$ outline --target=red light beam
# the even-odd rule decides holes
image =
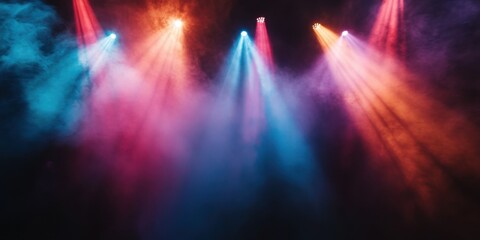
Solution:
[[[257,17],[256,31],[255,38],[254,42],[261,57],[262,56],[269,70],[273,72],[274,68],[274,64],[272,52],[269,38],[264,17],[259,17],[258,19]]]
[[[405,58],[405,48],[404,11],[404,0],[384,0],[380,7],[378,15],[373,25],[369,40],[370,44],[382,51],[391,56],[397,56],[401,58]]]
[[[103,32],[93,11],[88,0],[73,0],[74,13],[75,17],[77,37],[77,42],[78,40],[79,47],[83,48],[88,46],[97,42],[100,37],[103,36]]]

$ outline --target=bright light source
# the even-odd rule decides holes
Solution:
[[[321,24],[317,23],[316,23],[312,26],[314,30],[319,30],[321,28]]]
[[[118,36],[114,33],[112,33],[108,36],[112,39],[116,39],[117,37]]]
[[[265,21],[265,17],[258,17],[257,20],[258,23],[264,23]]]
[[[173,23],[175,27],[179,28],[183,26],[183,21],[179,19],[175,19]]]
[[[242,37],[246,37],[248,35],[246,31],[242,31],[241,34]]]
[[[345,37],[349,35],[349,32],[347,31],[343,31],[342,33],[342,37]]]

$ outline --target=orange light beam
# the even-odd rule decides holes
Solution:
[[[340,39],[335,45],[328,43],[329,35],[316,30],[322,48],[327,48],[326,58],[337,84],[345,96],[353,99],[355,104],[345,103],[348,110],[374,154],[381,152],[378,146],[383,146],[390,156],[395,167],[388,167],[391,171],[400,168],[400,175],[405,179],[407,188],[414,190],[414,197],[412,201],[427,213],[433,213],[438,194],[453,191],[452,184],[459,184],[458,174],[471,176],[480,171],[480,165],[473,160],[478,154],[478,150],[470,144],[478,139],[478,134],[478,129],[463,118],[454,117],[459,114],[449,110],[424,95],[416,91],[405,82],[411,75],[395,65],[394,61],[386,59],[367,47],[352,36]],[[456,125],[463,127],[469,131],[453,132],[452,126],[438,119],[439,113],[447,119],[454,118],[461,123]],[[464,169],[454,164],[458,154],[467,157],[468,161],[461,163],[470,165],[471,169]],[[387,162],[376,162],[380,165],[388,166]],[[459,142],[466,146],[457,147]]]

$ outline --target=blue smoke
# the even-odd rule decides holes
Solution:
[[[28,2],[20,2],[0,3],[0,132],[0,154],[4,160],[24,156],[27,146],[30,152],[50,140],[68,135],[73,130],[81,108],[81,92],[83,69],[78,61],[75,38],[67,33],[57,33],[53,30],[59,25],[60,20],[53,9],[40,1],[32,1]]]

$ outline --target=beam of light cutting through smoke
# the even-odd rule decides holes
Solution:
[[[315,30],[320,44],[324,49],[326,58],[337,85],[345,100],[345,106],[372,152],[379,159],[372,162],[372,167],[382,170],[383,177],[402,189],[405,204],[400,207],[403,213],[411,217],[415,214],[425,214],[430,217],[441,205],[440,201],[448,195],[448,201],[463,201],[464,205],[469,203],[464,199],[460,198],[461,194],[474,197],[466,186],[479,180],[474,174],[480,170],[480,164],[475,161],[480,151],[474,146],[479,140],[479,130],[458,112],[449,109],[424,93],[428,91],[415,76],[402,68],[398,62],[381,54],[350,34],[349,36],[340,38],[335,42],[330,41],[332,33],[323,27]],[[458,176],[469,176],[465,180]]]
[[[265,19],[264,17],[259,17],[258,19],[257,17],[256,31],[255,38],[254,42],[261,57],[262,56],[267,65],[273,73],[274,68],[273,70],[274,65],[271,47],[267,29]]]
[[[267,188],[276,187],[277,182],[288,182],[291,187],[283,189],[280,194],[294,194],[278,201],[289,206],[302,202],[302,208],[317,200],[313,195],[318,186],[313,186],[313,175],[315,168],[310,151],[289,111],[288,107],[274,83],[271,68],[266,64],[264,56],[260,55],[250,37],[240,34],[232,49],[220,78],[222,82],[217,95],[213,100],[198,146],[193,162],[195,171],[190,175],[191,181],[185,193],[184,200],[178,207],[183,212],[174,217],[179,226],[202,226],[194,231],[205,233],[214,232],[214,226],[222,221],[223,206],[228,205],[229,212],[235,212],[238,217],[228,222],[226,228],[235,228],[245,223],[247,216],[243,209],[250,208],[269,197],[262,194]],[[209,219],[200,223],[195,222],[199,219]],[[213,206],[205,210],[204,205]]]
[[[78,163],[87,175],[92,171],[100,171],[111,178],[106,184],[117,198],[111,200],[111,209],[115,214],[115,220],[123,224],[134,221],[144,221],[146,226],[151,224],[164,208],[164,203],[170,201],[179,180],[182,176],[183,156],[187,155],[186,142],[187,129],[192,123],[196,112],[192,105],[196,104],[189,71],[194,68],[188,65],[184,43],[184,34],[185,22],[174,19],[152,31],[140,28],[135,30],[140,33],[136,40],[122,42],[121,48],[114,44],[116,39],[110,36],[89,46],[85,53],[93,84],[83,125],[82,138],[82,160],[92,160]],[[139,215],[134,219],[128,217],[134,212]],[[131,209],[132,205],[143,206],[138,209]],[[102,166],[97,170],[92,170],[93,166]]]
[[[143,159],[153,155],[146,150],[151,149],[154,153],[159,147],[155,145],[162,141],[159,137],[166,133],[159,133],[173,128],[173,124],[180,122],[172,120],[174,111],[180,112],[181,106],[181,100],[187,98],[186,62],[184,55],[182,26],[178,25],[178,20],[171,20],[171,24],[157,31],[144,41],[133,46],[134,51],[127,54],[107,51],[116,39],[110,36],[95,44],[85,52],[86,63],[90,69],[94,81],[98,84],[90,101],[93,112],[90,116],[97,116],[95,121],[89,118],[90,133],[104,132],[96,135],[110,136],[102,146],[112,154],[109,158]],[[102,126],[101,122],[109,126]]]
[[[213,145],[220,144],[229,144],[230,141],[235,141],[242,132],[242,130],[233,126],[239,123],[238,119],[242,117],[239,110],[243,106],[240,102],[244,100],[243,84],[245,83],[245,69],[244,56],[245,42],[248,36],[241,36],[236,43],[230,54],[228,62],[221,76],[223,81],[221,87],[219,95],[215,98],[215,104],[212,115],[216,116],[211,119],[210,118],[211,128],[219,129],[218,134],[212,134],[211,138]],[[229,152],[228,148],[221,148],[224,153],[218,155],[221,156]],[[241,138],[241,142],[237,144],[242,144],[245,139]],[[236,144],[231,143],[232,147]]]
[[[183,101],[192,95],[187,89],[192,85],[187,76],[187,64],[183,44],[183,31],[182,26],[178,26],[177,21],[172,21],[171,24],[160,30],[135,47],[134,52],[129,55],[130,63],[134,67],[135,71],[141,79],[130,89],[132,95],[137,99],[131,99],[136,106],[131,106],[135,109],[135,113],[129,116],[129,127],[123,130],[123,136],[118,139],[121,148],[130,149],[128,151],[132,154],[136,151],[135,148],[139,147],[144,148],[150,144],[155,143],[163,142],[163,140],[154,138],[163,135],[155,130],[167,131],[174,135],[171,129],[175,129],[175,125],[183,122],[177,119],[186,105],[186,101]]]
[[[89,0],[73,0],[73,4],[75,20],[76,24],[77,40],[80,48],[82,48],[90,45],[96,43],[101,36],[103,36],[103,32],[98,21],[94,12],[90,5]]]
[[[166,232],[158,234],[174,234],[177,238],[188,239],[199,234],[204,234],[213,231],[215,222],[220,221],[216,213],[224,202],[228,202],[234,208],[247,205],[251,202],[251,193],[256,191],[255,179],[251,178],[252,174],[251,170],[255,162],[255,145],[245,143],[241,137],[242,132],[239,126],[241,117],[240,93],[244,71],[243,57],[245,37],[239,36],[238,40],[233,47],[220,77],[223,81],[220,89],[219,95],[212,99],[211,106],[207,109],[207,114],[204,125],[192,144],[197,147],[191,149],[191,160],[190,167],[193,171],[188,175],[189,180],[185,187],[182,199],[176,203],[176,213],[167,220],[173,227]],[[192,231],[186,232],[181,229],[188,226],[192,227]],[[229,222],[241,221],[240,217]],[[204,205],[212,205],[205,210]],[[244,186],[251,185],[250,189]]]
[[[75,25],[77,36],[77,41],[79,49],[79,55],[80,61],[90,72],[86,76],[90,82],[90,84],[100,79],[99,75],[103,74],[105,61],[105,52],[109,49],[116,38],[106,37],[88,0],[73,0],[73,6],[75,21]]]
[[[315,35],[321,46],[323,50],[329,50],[333,45],[337,43],[339,36],[327,28],[322,25],[318,23],[313,24],[313,29],[316,34]]]
[[[183,97],[186,89],[189,84],[186,75],[186,67],[187,63],[183,44],[184,40],[183,32],[184,28],[184,24],[178,25],[179,19],[169,21],[168,25],[154,33],[143,42],[136,46],[132,57],[134,62],[132,63],[140,74],[143,76],[146,82],[156,95],[161,98],[165,98],[165,91],[169,92],[169,99],[174,100]]]
[[[261,56],[253,43],[247,38],[246,45],[247,57],[251,60],[251,65],[260,80],[261,90],[261,96],[263,101],[266,130],[266,136],[271,142],[273,149],[269,150],[281,161],[274,163],[285,176],[289,180],[297,183],[304,187],[308,186],[308,181],[311,180],[311,175],[315,168],[312,160],[312,156],[308,146],[300,131],[299,127],[297,126],[288,106],[277,86],[273,80],[274,76],[269,67],[264,60],[264,56]],[[296,168],[296,172],[291,170]]]
[[[405,34],[404,11],[405,11],[404,0],[383,0],[371,31],[370,36],[369,43],[390,56],[396,56],[403,59],[405,57],[406,43]]]
[[[95,43],[92,44],[87,47],[80,49],[81,54],[80,56],[80,61],[88,70],[90,74],[90,77],[94,76],[100,72],[104,68],[107,63],[109,57],[112,57],[108,54],[113,50],[112,48],[116,39],[108,36]]]

